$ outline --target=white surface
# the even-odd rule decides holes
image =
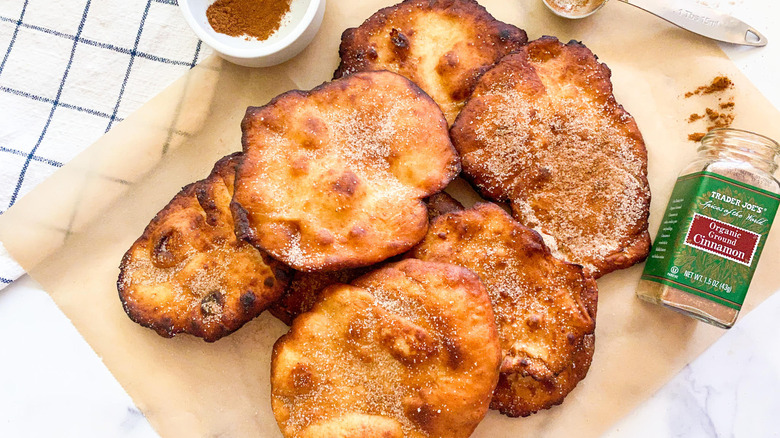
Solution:
[[[49,297],[25,277],[0,293],[0,352],[0,437],[155,437],[155,433],[138,413],[132,402],[69,322],[57,309]],[[736,326],[653,397],[612,429],[606,438],[641,437],[780,437],[780,344],[777,339],[780,328],[780,293],[776,293],[750,315],[739,320]],[[780,4],[769,0],[724,0],[703,2],[732,13],[765,33],[771,42],[766,48],[744,50],[740,48],[724,47],[728,54],[776,106],[780,106],[780,84],[774,77],[780,64],[780,32],[773,20],[780,15]],[[773,259],[761,263],[779,263]]]
[[[0,292],[0,331],[3,335],[0,348],[0,437],[119,437],[136,438],[157,436],[139,410],[86,342],[45,292],[27,275]]]
[[[777,317],[780,313],[780,293],[776,293],[742,320],[708,350],[688,366],[652,398],[639,407],[634,413],[620,422],[604,438],[663,437],[707,438],[714,437],[780,437],[780,398],[777,394],[780,389],[780,348],[777,343],[778,324]]]
[[[1,290],[8,285],[7,281],[10,280],[12,281],[20,277],[25,274],[24,269],[9,255],[1,241],[0,244],[0,279],[0,290]]]

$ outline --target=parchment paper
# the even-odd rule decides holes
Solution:
[[[269,359],[272,344],[287,328],[266,313],[227,338],[210,345],[187,335],[167,340],[131,322],[122,311],[115,286],[121,256],[155,214],[177,193],[181,186],[206,176],[213,163],[224,154],[240,149],[240,121],[247,105],[263,105],[276,95],[293,88],[310,88],[329,79],[337,65],[340,32],[359,23],[390,1],[329,0],[324,24],[313,44],[294,60],[274,68],[253,70],[237,67],[215,58],[208,59],[131,116],[0,217],[0,239],[11,254],[48,291],[163,437],[224,436],[280,437],[270,408]],[[612,68],[616,97],[637,120],[647,142],[653,203],[650,229],[655,232],[678,171],[695,155],[695,144],[685,140],[692,129],[685,120],[690,112],[700,112],[709,104],[700,97],[685,99],[682,94],[710,81],[717,74],[727,74],[736,83],[736,126],[780,139],[780,114],[740,73],[715,45],[622,3],[613,1],[591,18],[573,23],[553,16],[535,0],[483,0],[484,4],[496,17],[526,29],[531,39],[547,34],[582,41]],[[478,437],[514,437],[597,436],[645,399],[721,335],[723,331],[636,300],[634,293],[641,265],[601,278],[595,356],[588,376],[560,406],[524,419],[511,419],[491,412],[474,435]],[[780,286],[780,270],[772,269],[771,261],[780,259],[780,234],[776,230],[770,237],[742,314],[747,313]],[[464,195],[462,183],[449,191]]]

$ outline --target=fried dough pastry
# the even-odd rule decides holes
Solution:
[[[428,215],[429,221],[441,215],[456,211],[463,210],[464,206],[461,203],[445,192],[441,192],[431,196],[425,200],[426,205],[428,209]]]
[[[615,101],[610,80],[611,72],[582,44],[573,41],[565,45],[550,37],[545,37],[528,44],[515,54],[509,55],[481,78],[472,96],[451,129],[453,142],[461,155],[464,173],[477,187],[483,195],[491,199],[510,202],[513,214],[522,223],[541,232],[554,253],[563,259],[583,265],[595,278],[617,269],[625,268],[645,259],[649,249],[648,223],[650,194],[647,178],[647,159],[645,145],[634,119]]]
[[[475,273],[453,265],[408,259],[372,272],[347,285],[334,285],[327,288],[313,309],[297,318],[288,334],[279,339],[273,349],[271,376],[273,411],[284,437],[468,437],[486,414],[498,376],[500,349],[491,305],[484,288]]]
[[[264,107],[249,107],[242,123],[244,159],[238,167],[236,187],[232,205],[238,235],[290,266],[301,271],[334,270],[367,266],[404,252],[422,239],[427,228],[427,210],[422,199],[442,190],[460,171],[459,159],[449,139],[446,122],[436,104],[421,90],[409,80],[390,72],[365,72],[324,84],[309,92],[293,91],[283,94]]]
[[[335,271],[326,271],[310,272],[294,271],[289,285],[278,300],[269,307],[271,314],[287,325],[292,325],[294,319],[299,315],[310,310],[319,298],[321,292],[329,286],[341,283],[349,283],[369,271],[373,267],[362,267],[364,268],[346,269]]]
[[[238,240],[233,231],[234,225],[229,206],[233,190],[235,167],[242,156],[238,153],[226,157],[217,162],[210,175],[205,179],[184,187],[155,217],[123,257],[117,286],[124,309],[131,319],[165,337],[171,337],[179,333],[188,333],[212,342],[233,332],[258,315],[285,290],[288,280],[286,267],[247,243]]]
[[[347,29],[343,34],[340,49],[341,63],[333,76],[338,78],[355,72],[373,70],[387,70],[398,73],[412,80],[431,96],[441,108],[450,124],[452,123],[482,74],[507,54],[518,49],[527,42],[527,35],[523,30],[495,19],[483,7],[473,0],[406,0],[401,3],[379,10],[359,27]]]
[[[553,257],[539,234],[517,222],[497,205],[484,203],[469,209],[435,218],[425,239],[410,254],[421,260],[451,263],[467,268],[479,275],[489,294],[496,318],[503,354],[500,382],[491,406],[510,416],[524,416],[559,403],[586,374],[593,351],[597,287],[592,277],[585,275],[581,267]]]
[[[339,283],[349,283],[370,271],[379,267],[375,266],[335,271],[303,272],[294,271],[290,285],[286,289],[281,298],[269,307],[270,313],[286,324],[291,325],[293,320],[299,315],[310,310],[319,297],[321,291],[328,286]],[[454,211],[462,210],[463,206],[456,200],[444,192],[440,192],[425,199],[428,211],[429,220],[437,216]]]
[[[510,417],[528,416],[539,410],[548,408],[562,403],[564,399],[587,374],[594,352],[595,335],[590,334],[584,336],[580,342],[575,348],[572,363],[554,378],[538,380],[531,376],[520,373],[501,373],[490,407]]]

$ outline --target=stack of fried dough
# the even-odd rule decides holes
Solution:
[[[528,42],[524,30],[497,20],[474,0],[407,0],[376,12],[359,27],[344,31],[335,79],[309,91],[292,90],[261,107],[249,107],[241,125],[243,150],[220,160],[207,178],[185,187],[158,213],[122,259],[117,284],[122,305],[132,320],[168,338],[183,332],[214,343],[267,310],[292,328],[273,346],[271,407],[285,437],[468,437],[491,408],[511,417],[526,416],[561,403],[588,371],[594,353],[598,277],[644,260],[650,247],[647,223],[650,199],[644,143],[634,120],[613,98],[609,69],[578,41],[563,44],[551,36]],[[468,209],[442,191],[460,174],[486,199]]]

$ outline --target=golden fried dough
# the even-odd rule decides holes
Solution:
[[[452,123],[473,89],[479,76],[507,54],[518,49],[527,42],[526,34],[523,30],[495,19],[483,7],[473,0],[406,0],[399,4],[382,9],[374,14],[359,27],[348,29],[343,33],[340,49],[341,63],[334,76],[338,78],[355,72],[373,70],[387,70],[398,73],[412,80],[430,95],[442,109],[449,123]]]
[[[291,325],[293,320],[302,313],[309,311],[317,300],[321,291],[328,286],[339,283],[348,283],[370,271],[381,267],[381,263],[377,265],[360,268],[331,271],[306,272],[294,271],[291,282],[279,299],[269,307],[270,313],[286,324]],[[429,220],[437,216],[454,211],[462,210],[463,206],[456,200],[444,192],[440,192],[425,199]]]
[[[290,331],[276,342],[272,358],[272,408],[283,435],[289,437],[468,437],[486,413],[497,381],[501,354],[491,305],[484,288],[475,273],[453,265],[408,259],[372,272],[347,285],[334,285],[327,288],[312,310],[296,318]]]
[[[371,265],[408,250],[422,238],[427,228],[427,211],[422,199],[443,189],[460,172],[459,159],[449,139],[446,122],[436,104],[421,90],[409,80],[390,72],[365,72],[324,84],[310,92],[294,91],[283,94],[264,107],[249,107],[242,123],[244,158],[237,171],[236,189],[232,205],[239,236],[261,248],[293,268],[304,271],[333,270]]]
[[[441,192],[431,196],[425,200],[428,210],[428,216],[429,220],[433,220],[435,217],[452,212],[463,210],[463,206],[461,203],[445,192]]]
[[[294,271],[290,284],[279,299],[268,308],[271,314],[286,324],[291,325],[294,319],[299,315],[310,310],[316,302],[323,290],[329,286],[340,283],[349,283],[373,268],[364,266],[363,268],[347,269],[335,271],[326,271],[310,272]]]
[[[592,354],[592,341],[583,341],[594,333],[597,288],[594,279],[584,274],[580,266],[561,261],[551,255],[538,233],[518,223],[497,205],[482,203],[470,209],[444,215],[434,219],[424,240],[410,254],[422,260],[451,263],[468,268],[479,275],[490,296],[496,318],[503,354],[500,385],[491,407],[511,416],[524,416],[559,403],[586,373]]]
[[[286,267],[250,245],[237,239],[233,231],[234,225],[229,206],[233,190],[234,173],[241,154],[233,154],[220,160],[207,178],[187,186],[153,219],[122,259],[117,287],[124,309],[133,321],[153,329],[162,336],[170,337],[178,333],[189,333],[211,342],[231,333],[261,313],[272,301],[276,300],[287,286]]]
[[[538,380],[531,376],[520,373],[501,373],[490,407],[512,417],[527,416],[539,410],[561,404],[566,396],[587,374],[593,357],[595,336],[591,334],[583,337],[581,341],[576,347],[572,363],[557,376],[547,379]]]
[[[596,277],[617,269],[625,268],[643,260],[649,251],[648,223],[650,195],[647,179],[647,160],[644,142],[633,118],[614,100],[609,71],[583,44],[573,42],[563,45],[556,38],[546,37],[530,43],[517,53],[508,56],[482,76],[472,96],[451,129],[453,142],[461,155],[464,173],[487,198],[511,202],[513,214],[519,221],[545,235],[545,241],[557,256],[582,265]]]
[[[581,338],[580,342],[575,346],[573,357],[569,366],[553,378],[538,380],[529,375],[524,376],[520,373],[502,373],[490,406],[509,416],[526,416],[538,410],[540,406],[550,407],[562,403],[564,399],[579,382],[586,377],[593,357],[595,346],[595,334],[587,334]],[[586,287],[580,294],[583,303],[590,317],[595,321],[597,306],[597,288]]]

